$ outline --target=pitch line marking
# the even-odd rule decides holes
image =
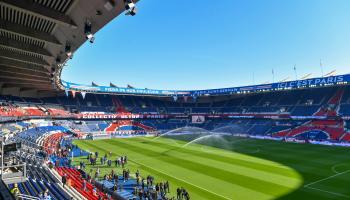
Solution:
[[[303,187],[306,188],[311,189],[323,192],[337,196],[339,196],[343,197],[348,198],[350,199],[350,196],[339,193],[329,191],[320,189],[318,188],[312,187],[310,186],[320,182],[327,180],[328,180],[337,176],[348,173],[349,171],[350,173],[350,170],[347,170],[343,172],[339,173],[338,172],[334,170],[334,167],[338,165],[334,165],[332,168],[333,171],[337,173],[336,174],[314,182],[308,184]]]
[[[339,166],[339,164],[334,164],[336,165],[333,165],[331,169],[334,173],[338,174],[339,173],[336,169],[337,166]]]
[[[337,171],[336,168],[340,166],[345,166],[349,164],[347,163],[339,163],[334,165],[333,165],[331,169],[332,169],[333,172],[337,174],[340,173],[342,172]]]
[[[315,184],[323,181],[328,180],[337,176],[350,172],[350,170],[346,170],[346,171],[339,173],[336,174],[325,178],[319,180],[308,184],[303,187],[309,187],[310,185],[314,185]]]
[[[350,196],[339,193],[333,192],[328,191],[312,187],[309,186],[305,186],[305,188],[307,188],[323,192],[337,196],[346,197],[344,198],[349,198],[350,200]]]
[[[153,170],[166,175],[173,178],[186,183],[193,186],[205,191],[213,194],[227,200],[232,200],[232,199],[221,195],[214,192],[213,192],[201,187],[189,182],[182,179],[161,171],[157,169],[152,168],[154,167],[148,167],[150,166],[140,163],[136,162],[138,161],[130,160],[131,161],[132,161],[137,164],[145,166]]]

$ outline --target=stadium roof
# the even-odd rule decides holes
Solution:
[[[65,62],[68,58],[69,52],[73,52],[81,46],[86,40],[86,23],[91,24],[91,32],[94,33],[125,10],[124,0],[0,0],[0,94],[4,95],[27,96],[49,96],[59,91],[57,84],[60,78],[60,74]]]

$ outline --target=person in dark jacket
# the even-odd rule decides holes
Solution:
[[[64,186],[65,188],[65,186],[67,182],[67,178],[65,173],[62,177],[63,188]]]
[[[181,197],[182,190],[179,188],[177,188],[177,200],[179,200],[183,197]]]

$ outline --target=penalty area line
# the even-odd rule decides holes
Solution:
[[[316,188],[309,186],[303,186],[306,188],[322,192],[330,194],[337,196],[339,196],[347,198],[349,198],[350,200],[350,196],[339,193],[329,191]]]
[[[348,195],[343,194],[335,192],[325,190],[313,187],[310,186],[327,180],[328,180],[343,174],[345,174],[349,172],[350,172],[350,170],[346,170],[346,171],[340,173],[336,173],[336,174],[319,180],[308,184],[303,186],[305,187],[303,188],[306,188],[319,191],[322,192],[330,194],[337,196],[339,196],[343,197],[348,198],[350,199],[350,196]]]
[[[313,182],[310,183],[305,185],[304,187],[308,187],[315,184],[323,181],[328,180],[337,176],[350,172],[350,170],[346,170],[346,171],[339,173],[336,174],[325,178],[321,179],[317,181]]]

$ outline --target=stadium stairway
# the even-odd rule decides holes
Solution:
[[[144,131],[152,131],[156,130],[152,127],[142,124],[142,123],[129,120],[121,120],[119,121],[111,123],[107,128],[105,128],[106,133],[107,132],[114,132],[118,131],[119,128],[126,126],[134,127],[139,128]]]
[[[344,94],[345,89],[343,88],[339,88],[336,92],[328,101],[326,105],[320,107],[318,111],[313,115],[315,116],[337,116],[340,109],[340,105],[342,98]]]
[[[18,188],[20,191],[20,193],[26,195],[34,197],[39,197],[47,190],[52,199],[57,200],[70,200],[71,198],[59,187],[55,181],[48,172],[43,170],[44,169],[37,169],[37,167],[31,166],[29,164],[28,169],[28,176],[27,181],[20,183],[18,183]],[[14,184],[9,184],[8,186],[11,190],[14,186]]]
[[[342,137],[341,140],[348,142],[350,142],[350,132],[345,133]]]
[[[57,198],[55,199],[59,199],[68,200],[71,198],[58,186],[58,180],[52,176],[49,172],[42,167],[28,165],[28,171],[29,179],[32,185],[36,188],[38,192],[41,191],[41,192],[46,190],[47,188],[49,191],[52,195],[50,195]]]
[[[83,179],[81,178],[82,174],[77,170],[73,168],[63,167],[55,167],[56,170],[60,176],[67,175],[67,178],[71,180],[72,187],[81,194],[85,197],[90,200],[98,200],[99,196],[105,199],[107,198],[106,195],[97,189],[97,195],[96,197],[93,193],[94,186],[89,182],[86,182],[87,191],[84,191],[83,188]]]

